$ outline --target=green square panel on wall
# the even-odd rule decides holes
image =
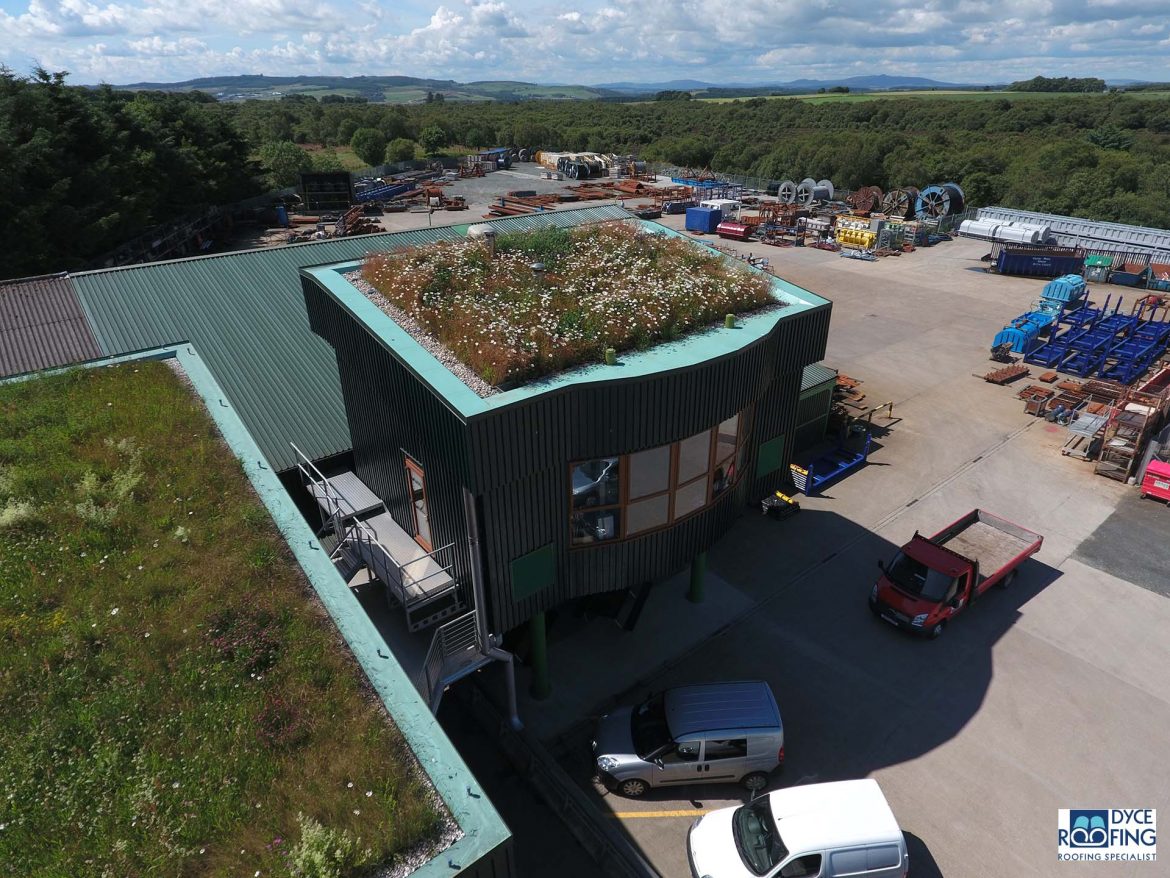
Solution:
[[[556,557],[554,544],[550,543],[516,559],[511,562],[511,575],[513,599],[519,601],[531,596],[554,584],[556,579]]]
[[[758,452],[757,461],[756,476],[761,477],[776,471],[781,467],[783,456],[784,436],[780,435],[761,444]]]

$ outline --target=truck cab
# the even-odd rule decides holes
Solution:
[[[917,533],[903,546],[889,563],[877,562],[881,573],[869,596],[870,610],[880,618],[898,627],[935,638],[942,634],[950,620],[993,585],[1008,586],[1014,579],[1017,567],[1041,548],[1043,537],[1019,526],[977,508],[930,538]]]

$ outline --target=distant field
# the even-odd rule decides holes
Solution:
[[[300,144],[301,148],[310,154],[314,154],[331,149],[336,155],[344,170],[353,171],[361,170],[368,167],[349,147],[342,146],[329,148],[316,144]]]
[[[930,91],[909,91],[865,92],[842,94],[764,95],[759,96],[771,100],[788,99],[805,101],[813,104],[832,103],[848,103],[886,99],[916,98],[921,99],[941,98],[959,100],[973,100],[1006,99],[1015,100],[1048,99],[1078,96],[1078,93],[962,90],[934,90]],[[1151,92],[1133,92],[1130,96],[1151,99],[1170,99],[1170,91]],[[696,98],[708,102],[726,102],[752,99],[747,97],[733,98],[705,98]]]

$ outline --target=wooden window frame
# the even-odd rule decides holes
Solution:
[[[570,550],[583,549],[643,537],[668,528],[710,508],[719,498],[729,493],[742,479],[743,473],[737,463],[734,479],[730,480],[727,488],[718,495],[714,494],[714,474],[718,465],[736,463],[748,439],[749,422],[754,414],[753,406],[749,404],[737,413],[736,439],[733,451],[720,461],[716,459],[720,421],[709,429],[708,465],[705,472],[683,483],[678,483],[681,443],[697,435],[693,434],[670,443],[668,486],[665,490],[642,495],[632,501],[629,496],[630,458],[638,452],[609,455],[570,462],[566,468],[570,502],[568,524]],[[574,509],[572,505],[572,476],[575,468],[590,461],[611,457],[619,460],[619,486],[617,503],[591,506]],[[593,512],[617,510],[620,523],[619,532],[615,537],[600,542],[576,543],[573,538],[573,514],[587,510]],[[630,504],[658,498],[664,495],[668,497],[667,521],[661,525],[630,534],[628,508]],[[703,504],[679,517],[676,513],[676,494],[681,489],[690,486],[704,479],[706,490]]]
[[[426,476],[423,467],[408,455],[404,455],[404,467],[407,475],[408,498],[414,530],[413,539],[428,552],[434,552],[434,543],[433,520],[430,513],[429,498],[426,485]],[[431,539],[427,540],[420,535],[418,520],[418,511],[416,507],[411,476],[413,474],[417,475],[422,488],[423,504],[426,511],[426,518]]]

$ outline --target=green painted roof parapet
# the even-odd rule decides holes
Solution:
[[[586,383],[614,381],[614,369],[602,363],[576,367],[543,377],[483,399],[346,279],[345,274],[361,267],[360,260],[303,268],[300,273],[313,279],[344,308],[466,420],[545,393]],[[719,324],[672,341],[659,343],[645,350],[623,352],[620,356],[621,380],[672,371],[731,354],[768,335],[779,322],[830,302],[787,281],[770,276],[773,298],[785,307],[739,316],[733,329]],[[674,230],[652,222],[626,218],[652,232],[681,238],[721,256],[718,251],[699,243]]]
[[[183,344],[87,362],[86,367],[98,367],[144,359],[177,358],[228,446],[240,461],[249,480],[269,512],[313,588],[434,787],[463,832],[462,837],[411,873],[412,878],[434,878],[458,875],[510,839],[511,834],[485,792],[437,722],[404,670],[391,654],[384,652],[385,641],[333,564],[272,469],[235,409],[224,402],[225,394],[205,362],[192,346]],[[47,373],[26,373],[10,380],[30,380]]]

